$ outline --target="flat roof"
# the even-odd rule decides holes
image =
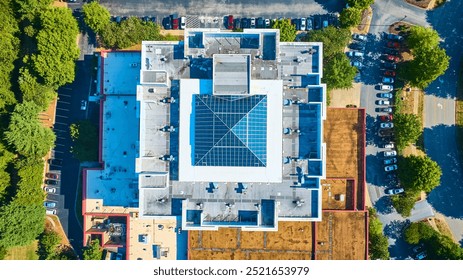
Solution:
[[[251,60],[249,55],[241,54],[215,54],[213,57],[213,82],[214,94],[249,94],[250,70]]]
[[[129,94],[135,94],[136,90],[136,85],[140,83],[140,67],[141,53],[137,51],[117,51],[115,52],[103,52],[102,55],[105,56],[103,68],[104,74],[103,86],[104,94],[108,95]]]
[[[282,119],[282,112],[281,108],[282,100],[282,82],[278,80],[271,81],[265,80],[256,81],[252,79],[251,94],[262,94],[267,95],[267,110],[272,113],[267,115],[267,147],[271,147],[271,153],[267,153],[267,165],[264,167],[243,167],[235,166],[231,167],[215,166],[193,166],[191,158],[192,154],[192,138],[191,129],[193,126],[191,122],[193,97],[200,92],[200,80],[196,79],[182,79],[180,82],[180,119],[179,142],[179,181],[202,182],[282,182],[282,146],[277,143],[282,143],[282,135],[281,131]]]

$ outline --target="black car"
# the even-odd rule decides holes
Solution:
[[[237,18],[238,19],[234,19],[234,28],[237,29],[241,29],[241,19]]]
[[[157,23],[156,22],[157,18],[154,16],[150,18],[151,22]]]
[[[56,159],[52,158],[54,159],[48,159],[48,164],[51,165],[60,165],[62,164],[62,160],[60,159]]]
[[[172,20],[170,16],[163,18],[162,22],[162,26],[167,30],[172,29]]]
[[[394,49],[388,48],[384,48],[384,53],[387,54],[397,56],[399,55],[399,51],[398,51]]]
[[[397,66],[395,63],[389,62],[384,62],[384,68],[394,70],[398,67]]]
[[[300,21],[297,17],[296,19],[292,19],[291,23],[294,25],[295,25],[296,30],[300,30]]]
[[[241,21],[241,28],[250,28],[250,23],[248,18],[242,18]]]
[[[257,18],[257,22],[256,24],[257,28],[264,28],[265,26],[264,19],[262,17],[258,17],[260,18]]]
[[[58,185],[58,181],[49,179],[48,179],[44,181],[46,185]]]
[[[353,42],[355,43],[351,43],[349,46],[350,49],[357,50],[363,50],[365,49],[365,45],[357,42]]]

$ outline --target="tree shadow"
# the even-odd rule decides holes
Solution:
[[[463,209],[460,202],[463,201],[463,177],[459,151],[455,140],[457,126],[438,125],[431,128],[425,128],[423,133],[424,137],[424,142],[428,156],[438,163],[442,170],[441,185],[437,187],[428,195],[427,200],[437,211],[449,217],[458,218],[463,218]]]
[[[396,239],[396,240],[402,237],[404,229],[410,224],[409,220],[400,221],[398,220],[394,220],[389,223],[390,224],[385,225],[384,230],[385,235],[390,238]]]
[[[456,96],[457,88],[458,76],[461,60],[461,55],[463,52],[463,44],[461,44],[461,34],[463,34],[463,19],[460,12],[463,8],[463,1],[448,1],[443,5],[436,9],[426,11],[426,18],[428,22],[439,34],[442,40],[441,47],[445,48],[447,55],[451,57],[449,67],[444,74],[429,85],[426,89],[426,93],[445,98],[452,98]]]
[[[392,205],[392,203],[389,197],[387,196],[383,196],[379,199],[378,199],[374,205],[374,206],[378,213],[385,215],[392,213],[393,213],[394,209]]]
[[[318,4],[325,10],[329,13],[339,13],[343,10],[345,6],[345,2],[344,1],[334,0],[316,0],[314,1]]]

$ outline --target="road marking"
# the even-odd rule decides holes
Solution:
[[[64,153],[64,151],[62,151],[54,150],[54,153]]]
[[[56,115],[57,118],[63,118],[67,119],[68,117],[69,116],[60,115]]]
[[[437,107],[441,109],[443,109],[443,105],[441,103],[437,103]]]
[[[67,139],[67,138],[59,136],[55,137],[58,139]]]
[[[61,108],[57,108],[59,107],[55,108],[58,110],[69,111],[69,109]]]
[[[65,147],[65,145],[60,143],[57,143],[56,146],[61,146]]]
[[[59,94],[59,97],[69,97],[72,95],[64,94]]]
[[[68,126],[68,124],[67,123],[55,122],[55,124],[63,125]]]
[[[70,102],[60,100],[59,99],[58,104],[64,104],[62,103],[66,104],[70,104]]]

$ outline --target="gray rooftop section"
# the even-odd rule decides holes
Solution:
[[[213,94],[249,94],[250,72],[250,55],[238,54],[225,55],[217,54],[213,56]]]

